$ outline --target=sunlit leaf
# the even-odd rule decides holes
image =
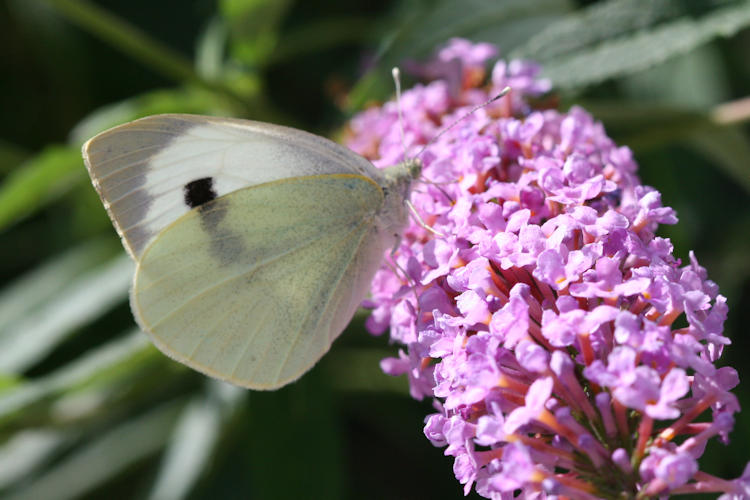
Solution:
[[[59,255],[9,284],[0,291],[0,342],[7,336],[12,335],[10,327],[26,318],[31,317],[48,303],[55,300],[70,283],[82,273],[91,268],[102,263],[107,256],[111,255],[110,246],[103,241],[91,241],[75,247],[66,252]]]
[[[70,433],[66,433],[56,430],[35,429],[19,432],[0,447],[0,492],[7,488],[15,482],[23,479],[49,459],[52,454],[73,437]]]
[[[19,384],[0,395],[0,424],[8,425],[19,420],[27,426],[35,419],[47,423],[60,417],[64,418],[70,415],[66,410],[64,396],[76,397],[81,394],[95,394],[107,391],[104,398],[98,397],[99,405],[106,405],[109,399],[114,400],[122,397],[122,386],[129,384],[140,378],[139,374],[149,365],[155,361],[162,361],[163,357],[149,342],[146,335],[138,330],[93,350],[66,366],[38,379]],[[56,405],[58,415],[52,409]]]
[[[117,427],[104,433],[92,442],[76,450],[19,490],[7,495],[6,499],[39,498],[54,498],[60,500],[72,499],[92,490],[121,473],[127,468],[159,451],[165,444],[184,404],[185,400],[177,400],[160,406],[144,414],[129,419]]]
[[[49,353],[75,329],[98,317],[125,298],[132,276],[132,261],[123,255],[90,270],[73,279],[50,300],[33,313],[29,314],[6,326],[0,337],[0,372],[5,374],[20,373]]]
[[[79,149],[61,146],[49,146],[39,154],[25,162],[8,175],[0,187],[0,230],[33,213],[53,201],[66,192],[76,183],[84,180],[85,172]]]
[[[290,0],[220,0],[219,9],[228,21],[231,35],[231,51],[235,58],[251,67],[262,63],[272,52],[277,42],[279,35],[279,26],[290,5]]]
[[[544,76],[550,78],[557,88],[573,88],[600,82],[606,79],[642,70],[664,61],[673,56],[684,53],[715,38],[731,36],[750,24],[750,1],[740,1],[715,9],[696,17],[686,15],[655,25],[646,24],[659,20],[660,16],[646,17],[630,16],[631,26],[634,30],[621,35],[629,27],[607,21],[615,16],[608,10],[604,16],[574,14],[574,22],[565,19],[565,29],[558,29],[553,25],[548,28],[553,34],[542,33],[543,43],[532,39],[526,47],[519,48],[513,55],[533,58],[542,64]],[[590,29],[605,31],[585,41],[589,45],[581,46],[581,36]],[[603,11],[592,7],[594,14]],[[632,2],[633,8],[642,2]],[[619,2],[609,2],[613,6]],[[566,38],[561,32],[567,32]]]
[[[542,62],[550,61],[558,57],[588,48],[601,42],[612,39],[674,19],[684,15],[705,12],[712,8],[730,3],[733,0],[710,0],[699,2],[693,2],[692,6],[686,2],[676,2],[672,0],[609,0],[594,3],[586,8],[573,12],[548,26],[512,52],[510,56],[527,58]]]
[[[105,106],[93,112],[75,126],[70,135],[70,142],[79,146],[98,133],[107,129],[135,119],[155,114],[166,113],[179,113],[210,114],[231,116],[233,112],[231,104],[215,94],[192,88],[184,89],[160,90],[144,93],[136,97]]]
[[[197,45],[195,66],[198,73],[204,78],[208,80],[218,80],[222,75],[224,69],[225,55],[225,48],[227,43],[228,31],[225,19],[218,17],[211,19],[199,40]]]
[[[153,487],[149,495],[153,500],[177,500],[186,498],[207,467],[223,432],[226,432],[226,423],[234,414],[238,405],[247,394],[247,390],[208,378],[204,383],[205,390],[190,401],[183,410],[173,430]]]

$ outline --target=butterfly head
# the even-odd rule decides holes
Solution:
[[[402,199],[407,199],[411,190],[412,183],[421,176],[422,168],[422,161],[416,158],[410,158],[396,165],[389,167],[384,170],[385,178],[385,184],[387,187],[387,192],[400,195]]]

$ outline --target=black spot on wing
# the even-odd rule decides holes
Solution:
[[[195,208],[215,199],[218,196],[213,187],[213,178],[209,177],[205,177],[187,183],[184,187],[184,200],[186,205],[191,208]]]

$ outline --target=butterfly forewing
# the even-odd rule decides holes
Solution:
[[[204,204],[177,219],[157,236],[139,258],[131,300],[137,319],[162,351],[201,372],[250,388],[271,390],[299,377],[328,350],[332,341],[348,323],[364,296],[390,240],[379,233],[373,218],[383,205],[383,192],[377,184],[364,176],[335,174],[288,178],[241,189]]]
[[[360,174],[381,183],[381,173],[366,160],[332,141],[303,131],[259,122],[190,115],[155,115],[117,127],[96,136],[84,145],[83,156],[93,181],[128,251],[137,260],[146,246],[166,227],[197,205],[187,197],[186,187],[192,182],[210,179],[210,198],[217,198],[246,187],[289,177],[326,174]]]

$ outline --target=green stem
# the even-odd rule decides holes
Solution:
[[[195,71],[191,62],[180,54],[165,46],[130,24],[85,0],[44,0],[71,22],[88,31],[116,48],[148,66],[158,73],[181,83],[188,82],[224,95],[244,107],[248,106],[246,100],[229,88],[203,78]]]

